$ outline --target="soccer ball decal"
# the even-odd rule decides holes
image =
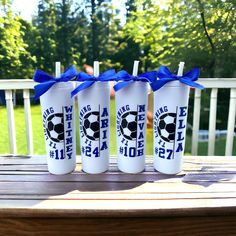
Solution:
[[[93,112],[91,112],[85,115],[83,121],[83,131],[87,138],[89,138],[91,140],[98,140],[100,136],[100,127],[99,116],[99,112],[97,111]]]
[[[63,117],[63,113],[56,113],[48,117],[47,121],[46,130],[49,137],[52,141],[57,142],[63,142],[64,140],[64,126]]]
[[[126,139],[131,140],[136,140],[137,136],[137,112],[135,111],[131,111],[122,115],[121,123],[120,128],[120,130],[122,134]]]
[[[160,116],[157,126],[158,126],[158,133],[159,135],[164,141],[169,142],[174,142],[175,138],[176,119],[176,113],[167,113]]]

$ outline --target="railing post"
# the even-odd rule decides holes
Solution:
[[[30,93],[29,89],[25,89],[23,90],[24,106],[24,110],[25,120],[26,130],[27,148],[28,154],[31,155],[33,154],[33,142],[32,125],[31,115],[30,104]]]
[[[198,151],[198,137],[200,121],[200,117],[201,99],[201,90],[197,89],[195,89],[194,98],[194,103],[193,120],[192,138],[192,155],[197,155]]]
[[[231,156],[232,154],[233,147],[234,131],[235,124],[236,108],[236,89],[234,88],[232,88],[230,92],[230,96],[229,111],[228,117],[227,132],[226,143],[225,156]]]
[[[11,154],[15,154],[17,153],[16,144],[16,140],[15,123],[14,118],[13,101],[12,90],[5,90],[5,95],[7,111],[8,119],[8,128],[9,140],[10,152]]]
[[[213,88],[211,92],[210,103],[210,111],[209,120],[208,143],[208,156],[212,156],[214,155],[215,145],[215,137],[216,121],[217,103],[217,96],[218,90],[217,88]]]

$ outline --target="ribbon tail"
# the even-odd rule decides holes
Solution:
[[[158,75],[157,77],[157,71],[149,71],[151,72],[146,72],[139,75],[139,77],[143,77],[149,82],[153,82],[157,79]]]
[[[39,84],[34,87],[35,90],[35,94],[34,99],[36,102],[36,100],[40,98],[39,97],[48,91],[56,82],[57,81],[49,81],[41,84]]]
[[[77,79],[77,81],[87,81],[95,79],[94,78],[94,76],[93,76],[81,71],[78,76]]]
[[[100,81],[109,81],[114,79],[116,74],[114,69],[109,69],[111,70],[108,70],[103,73],[99,76]]]
[[[191,80],[186,79],[182,78],[181,77],[180,82],[181,82],[195,88],[202,89],[200,90],[204,89],[204,86],[201,85]]]
[[[88,81],[84,82],[81,84],[75,89],[71,92],[71,97],[73,97],[78,93],[83,90],[88,88],[92,86],[96,81]]]
[[[172,74],[168,67],[164,66],[160,66],[159,70],[157,72],[157,77],[162,79],[163,78],[164,79],[172,76]]]
[[[196,81],[199,77],[200,73],[200,70],[197,68],[193,68],[195,69],[192,69],[183,75],[183,78],[188,78],[192,81]]]
[[[33,79],[35,82],[42,83],[47,82],[54,79],[53,77],[39,69],[37,69],[34,74]]]
[[[151,83],[150,84],[151,87],[153,91],[157,91],[158,90],[162,87],[167,83],[171,81],[173,81],[175,80],[171,78],[167,78],[165,79],[160,79],[155,81]]]
[[[116,75],[116,81],[126,80],[130,80],[131,78],[131,76],[124,70],[119,71]]]
[[[65,71],[61,76],[60,82],[61,81],[66,82],[73,79],[75,76],[76,78],[77,73],[76,69],[73,65],[71,66],[65,70]]]
[[[133,83],[135,81],[129,80],[131,81],[125,81],[119,82],[115,85],[113,86],[115,87],[113,87],[116,92],[125,87]]]

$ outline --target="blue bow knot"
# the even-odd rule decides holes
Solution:
[[[34,87],[35,89],[35,94],[34,99],[36,100],[42,95],[48,91],[53,85],[59,82],[67,82],[73,79],[77,74],[77,72],[74,66],[71,66],[65,70],[63,74],[58,78],[56,78],[46,73],[39,69],[36,70],[33,79],[34,81],[39,83]]]
[[[90,75],[84,72],[80,72],[77,79],[78,82],[85,82],[81,84],[76,88],[76,89],[71,92],[71,97],[75,96],[77,93],[83,90],[88,88],[94,84],[95,82],[99,81],[103,82],[107,82],[115,79],[115,74],[116,74],[114,69],[110,69],[101,74],[97,77],[93,75]]]
[[[167,83],[173,81],[178,80],[182,83],[199,89],[204,89],[204,86],[201,85],[193,81],[199,80],[198,79],[200,72],[201,71],[197,68],[195,68],[189,71],[182,76],[177,76],[179,75],[174,74],[170,71],[168,67],[164,66],[161,66],[159,70],[157,72],[157,78],[158,76],[159,80],[153,80],[150,84],[154,92],[155,91],[159,89],[165,85]]]
[[[119,72],[118,72],[116,76],[116,81],[118,81],[118,83],[113,87],[116,92],[125,87],[131,84],[136,81],[149,82],[154,81],[152,80],[156,79],[156,71],[146,72],[137,76],[130,75],[129,73],[123,70]]]

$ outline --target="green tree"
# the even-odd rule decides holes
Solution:
[[[70,36],[71,38],[71,44],[73,56],[73,63],[77,65],[78,65],[78,67],[82,68],[84,64],[87,64],[88,62],[87,58],[89,57],[89,47],[90,37],[89,39],[90,29],[88,19],[85,12],[84,8],[80,6],[78,6],[73,12],[72,16],[74,17],[72,18],[71,18],[70,22],[72,26],[72,31],[73,31]]]
[[[115,11],[112,5],[111,0],[101,0],[97,1],[91,0],[87,2],[87,7],[89,8],[90,18],[89,16],[90,27],[88,47],[88,51],[87,60],[90,65],[95,60],[103,61],[103,67],[110,67],[114,65],[119,66],[120,64],[114,62],[114,58],[113,55],[117,52],[117,47],[116,47],[118,43],[117,36],[119,24],[119,20],[115,19]]]
[[[1,11],[3,16],[0,17],[0,77],[1,79],[22,78],[30,78],[33,72],[33,68],[32,64],[35,62],[35,58],[29,53],[28,49],[28,45],[23,40],[25,32],[21,31],[22,25],[23,20],[18,16],[13,13],[11,9],[11,1],[5,1],[0,2]]]
[[[124,28],[126,28],[121,25],[119,21],[116,24],[116,30],[114,33],[115,36],[113,36],[116,42],[116,50],[112,55],[112,60],[114,61],[115,65],[119,65],[120,66],[116,69],[124,69],[128,71],[130,73],[132,72],[133,64],[134,60],[141,59],[143,52],[141,49],[139,42],[136,42],[129,34]],[[137,7],[137,5],[135,0],[131,0],[133,1],[127,1],[125,5],[126,9],[126,20],[125,25],[132,24],[132,22],[136,20],[135,15],[134,17]]]
[[[161,5],[156,3],[156,1],[148,1],[136,0],[138,10],[132,13],[132,20],[128,21],[125,27],[125,34],[131,39],[138,43],[143,51],[147,50],[144,64],[148,63],[150,68],[157,68],[160,64],[173,65],[175,69],[179,60],[185,60],[187,67],[197,66],[201,67],[203,76],[213,77],[218,76],[233,76],[235,65],[235,51],[235,0],[222,1],[218,0],[212,0],[208,1],[204,0],[192,1],[175,0],[163,1]]]
[[[35,45],[31,49],[32,53],[38,58],[38,67],[51,73],[54,73],[54,61],[61,61],[65,69],[67,67],[72,64],[82,65],[86,63],[86,57],[88,49],[88,38],[89,33],[88,28],[88,19],[85,14],[83,6],[79,4],[74,4],[72,0],[60,0],[56,1],[50,0],[40,0],[38,7],[38,14],[34,18],[33,23],[35,31],[34,33]]]
[[[57,57],[62,63],[65,67],[68,67],[73,61],[73,49],[72,40],[75,27],[73,25],[74,22],[72,18],[71,12],[72,2],[74,1],[68,0],[62,0],[56,4],[56,23],[57,27],[56,32]]]
[[[34,41],[34,47],[30,47],[32,51],[37,58],[37,67],[50,73],[54,73],[54,63],[58,60],[56,56],[56,46],[57,48],[56,41],[56,32],[57,28],[56,21],[56,12],[55,5],[53,0],[40,0],[38,6],[38,14],[34,17],[33,22],[33,26],[37,29],[34,34],[33,43]]]

